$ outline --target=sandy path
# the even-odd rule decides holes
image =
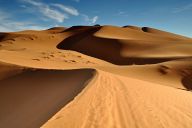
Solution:
[[[43,127],[48,128],[81,128],[79,127],[86,128],[140,128],[191,128],[192,124],[192,109],[191,111],[192,103],[192,96],[190,92],[163,86],[156,84],[143,81],[131,78],[128,78],[100,71],[97,74],[97,75],[93,81],[70,103],[48,121]]]
[[[19,75],[8,78],[1,81],[0,88],[0,128],[35,128],[39,127],[43,124],[57,112],[65,105],[70,101],[83,89],[86,82],[93,76],[94,70],[88,69],[84,69],[80,70],[58,71],[50,70],[28,71]]]

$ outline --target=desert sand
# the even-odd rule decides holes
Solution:
[[[0,127],[7,128],[34,128],[38,127],[47,128],[148,128],[191,128],[192,124],[192,92],[192,38],[187,37],[156,29],[147,27],[127,26],[121,27],[108,25],[104,26],[74,26],[69,28],[61,27],[57,27],[42,31],[28,30],[7,33],[3,32],[0,33]]]

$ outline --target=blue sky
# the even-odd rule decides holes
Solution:
[[[44,29],[56,26],[67,26],[67,27],[75,25],[92,25],[96,24],[107,25],[113,25],[122,26],[126,25],[147,26],[156,28],[192,37],[192,0],[0,0],[0,31],[14,31],[26,29]]]

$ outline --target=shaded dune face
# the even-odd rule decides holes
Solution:
[[[160,74],[161,72],[161,75],[166,76],[171,76],[175,75],[179,76],[179,80],[184,88],[177,88],[179,89],[188,90],[186,91],[191,91],[192,89],[192,61],[191,61],[192,59],[183,59],[179,60],[175,60],[159,64],[158,63],[158,67],[157,69]]]
[[[68,28],[62,27],[55,27],[51,28],[43,31],[53,34],[61,33],[67,29]]]
[[[68,50],[72,50],[97,58],[107,61],[114,64],[121,65],[127,65],[136,64],[140,65],[145,64],[154,64],[158,63],[172,60],[185,58],[189,58],[191,56],[181,57],[176,56],[160,57],[144,57],[146,56],[139,57],[129,54],[125,56],[121,53],[128,51],[126,52],[134,51],[134,54],[136,55],[137,53],[143,55],[141,52],[142,51],[150,50],[154,48],[159,47],[161,42],[157,41],[157,45],[156,46],[156,41],[148,43],[145,38],[143,41],[147,43],[144,45],[141,43],[136,44],[138,42],[142,42],[142,40],[135,41],[129,40],[113,39],[94,36],[95,33],[99,31],[103,27],[96,27],[84,26],[86,27],[80,26],[74,26],[64,31],[67,32],[73,32],[75,33],[71,36],[65,39],[57,45],[57,48],[62,49]],[[130,46],[135,43],[136,45],[135,51],[131,46],[130,48]],[[147,47],[145,46],[149,46],[152,45],[152,47]],[[133,25],[134,29],[136,28]],[[144,28],[147,29],[148,31],[148,28]],[[163,40],[162,43],[164,43]]]
[[[189,75],[187,75],[183,77],[181,81],[183,85],[187,90],[191,91],[192,89],[192,73]]]
[[[89,26],[73,26],[69,28],[64,31],[64,32],[75,31],[76,32],[81,31],[85,31],[89,29],[93,29],[95,27]]]
[[[181,67],[180,72],[181,77],[182,75],[181,81],[182,85],[189,91],[192,91],[192,67],[190,66],[187,67],[183,69]]]
[[[140,27],[128,25],[127,26],[123,26],[123,28],[127,28],[135,30],[142,31],[142,29]]]
[[[3,40],[6,36],[8,34],[4,33],[0,33],[0,41],[4,41]]]
[[[10,77],[1,81],[0,88],[0,99],[1,103],[0,108],[0,128],[36,128],[42,125],[58,111],[65,105],[69,102],[82,90],[89,80],[94,76],[95,70],[89,69],[79,69],[77,70],[69,70],[63,71],[49,70],[45,70],[27,71],[18,75]]]
[[[15,38],[19,37],[24,36],[24,35],[12,33],[0,33],[0,44],[2,41],[11,40],[15,40]]]
[[[61,30],[63,31],[68,28],[62,27],[54,27],[47,30]]]

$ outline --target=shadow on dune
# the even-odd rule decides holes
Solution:
[[[102,27],[98,26],[73,26],[69,28],[68,28],[62,32],[87,32],[88,33],[92,31],[93,30],[97,31]]]
[[[187,90],[191,91],[192,89],[192,74],[186,76],[184,76],[181,81],[183,85]]]
[[[3,41],[3,40],[7,34],[5,33],[0,33],[0,42]]]
[[[90,56],[104,60],[114,64],[121,65],[130,65],[135,64],[139,65],[148,64],[154,64],[162,62],[164,62],[172,60],[184,58],[182,57],[174,57],[158,58],[130,57],[125,57],[120,54],[121,51],[123,47],[122,43],[118,40],[116,39],[102,38],[94,36],[94,33],[100,30],[101,27],[90,27],[90,26],[83,28],[85,27],[79,26],[75,26],[64,31],[69,31],[76,32],[75,34],[65,39],[57,45],[57,48],[60,49],[69,50],[73,50]],[[188,58],[190,57],[185,57]]]
[[[57,71],[51,70],[47,70],[27,71],[18,75],[5,79],[0,81],[0,122],[0,128],[36,128],[41,126],[57,112],[65,105],[75,97],[85,86],[88,81],[93,77],[95,70],[89,69],[79,69],[77,70]]]

